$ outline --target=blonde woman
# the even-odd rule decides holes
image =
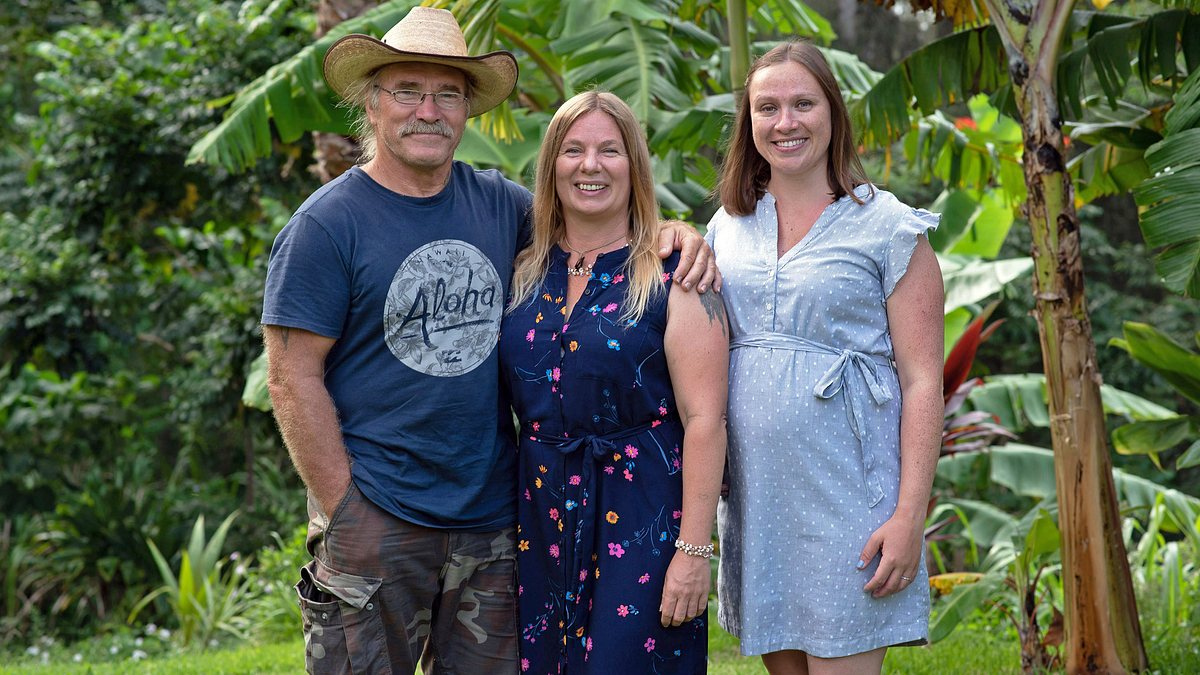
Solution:
[[[661,262],[656,253],[659,219],[646,140],[630,108],[611,93],[585,92],[564,103],[551,122],[538,158],[531,245],[517,257],[509,309],[501,327],[501,374],[520,422],[518,517],[519,622],[522,671],[533,673],[705,673],[710,542],[725,450],[724,418],[728,347],[724,310],[716,293],[689,294],[671,283],[678,255]]]

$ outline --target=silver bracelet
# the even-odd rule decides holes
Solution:
[[[706,559],[710,559],[714,551],[714,545],[710,543],[706,545],[695,545],[687,543],[677,538],[674,545],[676,549],[683,551],[686,555],[700,557]]]

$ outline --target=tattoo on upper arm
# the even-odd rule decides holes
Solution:
[[[700,294],[699,299],[707,314],[710,325],[715,320],[719,322],[722,328],[723,334],[727,336],[726,319],[726,312],[721,298],[718,292],[714,289],[710,289],[707,293]]]
[[[287,327],[281,327],[280,331],[281,335],[281,342],[285,350],[288,346],[290,334],[290,329]]]

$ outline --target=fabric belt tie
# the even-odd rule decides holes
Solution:
[[[894,368],[891,361],[879,356],[847,349],[841,350],[797,336],[781,333],[757,333],[733,338],[729,350],[746,347],[781,349],[837,356],[836,361],[818,380],[813,389],[813,395],[820,399],[831,399],[841,391],[844,399],[848,424],[859,444],[864,466],[869,508],[876,506],[884,497],[879,473],[878,453],[882,450],[869,438],[871,425],[866,424],[862,386],[866,386],[877,407],[893,400],[893,393],[879,375],[878,367]],[[861,377],[854,377],[856,371]]]
[[[653,427],[655,420],[635,427],[627,428],[601,435],[591,434],[572,438],[546,435],[525,427],[521,431],[524,437],[554,448],[566,457],[582,450],[585,454],[581,463],[581,494],[585,495],[576,506],[578,527],[571,565],[568,569],[564,590],[574,586],[576,609],[574,617],[568,616],[564,629],[586,627],[591,608],[581,600],[593,584],[594,576],[589,567],[595,548],[597,484],[596,465],[604,462],[618,451],[618,442],[635,436]],[[568,634],[569,640],[574,634]]]

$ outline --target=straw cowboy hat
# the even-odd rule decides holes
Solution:
[[[325,79],[333,91],[343,98],[350,86],[379,68],[389,64],[408,62],[434,63],[456,68],[468,74],[470,80],[469,115],[476,116],[497,106],[509,96],[516,83],[518,68],[514,55],[504,50],[474,57],[469,56],[461,29],[450,11],[426,7],[415,7],[383,36],[382,41],[363,34],[346,35],[334,43],[326,53],[323,66]]]

